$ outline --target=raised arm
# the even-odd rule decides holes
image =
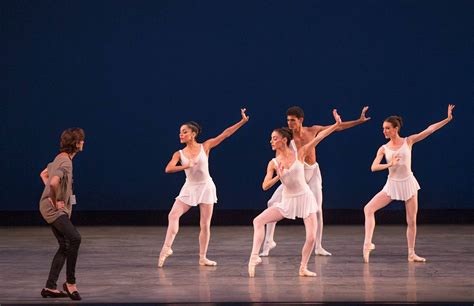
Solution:
[[[179,166],[177,165],[180,159],[180,155],[179,151],[176,151],[173,155],[171,159],[167,165],[165,169],[165,173],[173,173],[177,172],[193,167],[194,163],[193,160],[190,159],[189,163],[186,165],[181,165]]]
[[[366,122],[371,119],[370,117],[366,117],[366,113],[370,107],[366,106],[362,109],[361,113],[360,118],[356,120],[341,122],[341,123],[336,129],[336,131],[341,131],[361,124]],[[319,127],[320,130],[324,130],[329,128],[332,126],[330,125],[326,126],[313,126],[315,127]]]
[[[242,126],[247,122],[248,122],[249,118],[250,117],[245,114],[246,109],[241,109],[241,114],[242,118],[240,121],[224,130],[221,134],[214,138],[209,139],[203,143],[204,148],[206,152],[220,144],[223,140],[229,137],[233,134]]]
[[[47,185],[49,177],[47,168],[45,168],[40,174],[40,176],[45,186]]]
[[[262,189],[265,191],[269,189],[279,181],[280,177],[279,172],[276,166],[273,161],[274,160],[270,160],[267,167],[267,171],[262,184]],[[275,172],[277,172],[277,176],[274,176]]]
[[[411,145],[424,139],[430,135],[434,132],[442,127],[452,120],[452,110],[454,109],[455,105],[448,104],[447,118],[443,120],[429,126],[428,128],[421,132],[417,134],[412,135],[408,137],[408,143]]]
[[[299,151],[299,153],[301,152],[305,155],[320,142],[326,137],[335,131],[337,128],[341,123],[341,119],[336,109],[333,110],[333,114],[335,121],[335,123],[327,128],[319,132],[312,140],[302,147]],[[301,153],[297,155],[301,156]],[[302,156],[303,159],[305,157],[303,156]]]
[[[384,156],[385,151],[383,146],[381,146],[378,150],[375,158],[371,166],[371,170],[372,172],[384,170],[389,168],[392,166],[396,165],[400,159],[398,156],[393,156],[391,162],[386,164],[381,164],[381,162]]]

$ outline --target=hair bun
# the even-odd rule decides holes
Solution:
[[[193,121],[189,121],[185,123],[192,131],[196,133],[196,136],[200,134],[202,132],[202,128],[201,127],[197,122]]]

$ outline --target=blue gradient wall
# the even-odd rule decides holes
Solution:
[[[0,24],[2,78],[0,96],[1,175],[0,210],[36,210],[42,189],[39,173],[57,153],[59,135],[64,128],[82,126],[87,134],[85,149],[74,161],[75,188],[81,210],[134,210],[169,209],[184,180],[184,173],[164,174],[164,168],[174,151],[180,149],[178,130],[181,123],[193,119],[203,126],[202,140],[212,137],[240,119],[240,107],[246,107],[251,118],[248,124],[210,153],[210,170],[218,189],[218,209],[263,209],[272,191],[264,192],[260,188],[268,161],[274,156],[268,143],[272,129],[286,124],[284,113],[289,106],[300,105],[306,112],[305,124],[332,124],[331,110],[337,107],[344,120],[357,119],[363,106],[370,105],[371,122],[331,136],[318,145],[318,160],[322,168],[325,208],[361,208],[384,184],[387,172],[370,173],[370,166],[377,150],[385,141],[381,132],[382,120],[392,114],[401,115],[406,120],[401,135],[408,136],[445,117],[448,103],[455,103],[454,121],[413,148],[413,170],[421,186],[419,207],[435,209],[472,209],[473,138],[472,131],[474,68],[473,1],[102,1],[1,1]]]

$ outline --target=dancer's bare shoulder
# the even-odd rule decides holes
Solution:
[[[312,138],[314,138],[317,134],[323,130],[324,130],[325,127],[320,125],[311,125],[313,126],[303,127],[303,128],[307,133],[311,135]]]

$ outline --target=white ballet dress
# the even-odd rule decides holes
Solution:
[[[194,166],[184,170],[186,175],[186,180],[179,194],[176,199],[190,206],[196,206],[199,204],[212,204],[217,203],[216,187],[209,173],[208,161],[208,157],[205,152],[202,143],[200,151],[194,161]],[[183,166],[189,163],[189,159],[183,154],[182,150],[179,150],[180,156],[180,161]]]
[[[304,165],[304,173],[306,182],[309,186],[315,197],[317,206],[318,213],[322,208],[322,178],[319,166],[319,164],[317,163],[310,165],[305,162]],[[275,191],[270,199],[267,204],[269,208],[273,206],[277,203],[281,202],[282,195],[283,189],[283,185],[280,185]],[[290,143],[290,147],[296,152],[296,146],[293,139]]]
[[[283,186],[281,201],[275,204],[285,218],[294,219],[297,217],[304,218],[308,217],[310,213],[316,213],[317,209],[316,199],[310,188],[306,182],[304,172],[304,164],[298,160],[297,153],[295,151],[296,158],[295,160],[289,169],[284,169],[280,180]],[[277,159],[272,159],[276,166],[278,166]]]
[[[411,170],[411,151],[407,142],[407,138],[405,138],[401,147],[397,150],[388,149],[387,145],[383,145],[385,152],[385,158],[388,164],[390,163],[393,157],[398,155],[400,159],[396,165],[389,167],[389,174],[385,185],[382,190],[393,200],[397,200],[406,201],[415,195],[420,188],[418,183]]]

